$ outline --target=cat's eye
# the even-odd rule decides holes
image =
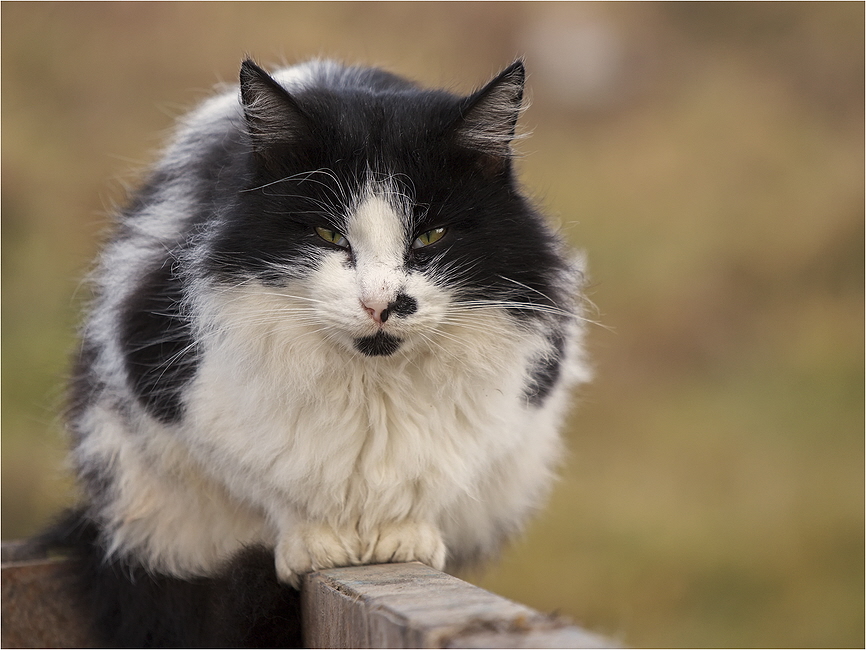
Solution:
[[[439,227],[427,231],[418,236],[414,241],[412,245],[413,248],[420,248],[428,246],[442,239],[442,238],[446,233],[447,229],[444,227]]]
[[[338,231],[322,227],[315,227],[315,231],[318,236],[325,241],[347,250],[350,246],[349,241]]]

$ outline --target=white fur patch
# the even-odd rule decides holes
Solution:
[[[393,301],[406,282],[405,274],[401,272],[406,252],[406,236],[403,218],[397,213],[393,204],[380,194],[375,194],[371,191],[352,212],[348,220],[347,236],[352,245],[358,289],[358,296],[361,302],[370,306],[375,305],[384,308]]]

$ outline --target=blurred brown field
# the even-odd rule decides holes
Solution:
[[[112,211],[163,142],[175,118],[222,81],[233,81],[245,53],[270,66],[320,56],[383,66],[426,83],[468,92],[519,55],[526,57],[532,105],[525,115],[520,168],[530,189],[590,260],[596,313],[590,339],[597,380],[581,392],[567,431],[570,453],[549,506],[501,560],[470,580],[636,646],[864,647],[864,4],[860,3],[46,3],[4,2],[2,10],[2,531],[4,540],[31,534],[75,494],[63,467],[62,388],[85,290],[80,284]]]

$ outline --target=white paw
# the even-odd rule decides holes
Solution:
[[[275,550],[275,558],[277,575],[280,580],[299,589],[302,575],[309,572],[322,569],[360,564],[359,541],[356,533],[345,531],[338,532],[326,524],[303,524],[295,527],[280,538]]]
[[[398,522],[384,525],[378,529],[378,535],[368,543],[363,559],[365,563],[388,563],[418,561],[441,571],[445,563],[446,549],[439,530],[430,524],[419,522]]]

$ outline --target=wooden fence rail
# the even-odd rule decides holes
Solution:
[[[617,645],[609,640],[569,624],[560,618],[546,615],[418,563],[407,563],[330,569],[306,575],[302,588],[302,616],[305,645],[311,648],[609,648]],[[94,647],[85,627],[75,614],[72,604],[64,599],[62,560],[41,556],[25,543],[13,542],[2,545],[2,648],[45,647]]]

